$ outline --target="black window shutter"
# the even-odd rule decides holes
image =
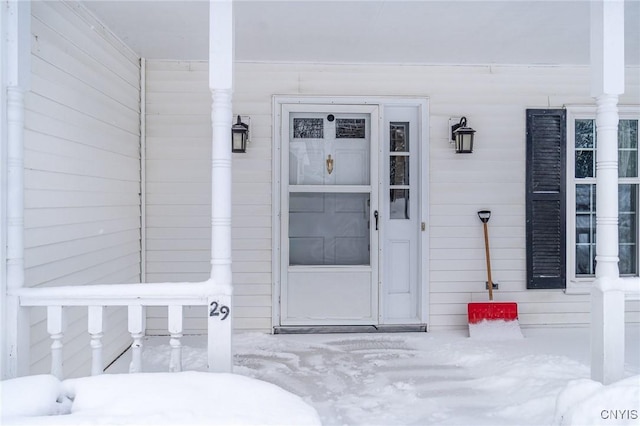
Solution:
[[[549,289],[566,288],[566,174],[565,170],[566,160],[566,111],[561,109],[527,109],[526,116],[527,157],[526,169],[526,215],[527,289]]]

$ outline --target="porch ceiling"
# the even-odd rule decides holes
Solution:
[[[589,64],[589,2],[582,0],[558,1],[553,0],[469,1],[450,0],[386,1],[257,0],[236,0],[236,60],[245,61],[446,64]],[[208,59],[208,1],[198,0],[119,1],[85,0],[84,4],[108,27],[138,54],[149,59]],[[640,1],[625,0],[626,64],[640,66]]]

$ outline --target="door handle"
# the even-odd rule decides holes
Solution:
[[[375,229],[377,232],[378,228],[378,224],[379,214],[377,210],[374,211],[375,225]]]

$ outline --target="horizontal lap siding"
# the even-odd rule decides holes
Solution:
[[[270,262],[271,251],[272,95],[347,96],[421,96],[429,99],[430,175],[427,189],[430,201],[428,230],[430,247],[428,281],[431,301],[429,323],[435,328],[467,325],[466,308],[468,302],[487,300],[484,284],[486,277],[482,228],[476,214],[479,209],[490,208],[493,213],[489,226],[494,281],[500,282],[497,300],[514,300],[519,303],[522,323],[526,325],[549,324],[580,324],[588,322],[589,302],[587,296],[566,295],[561,291],[534,291],[525,289],[525,109],[533,107],[560,108],[565,104],[594,104],[589,92],[589,70],[585,67],[509,66],[412,66],[237,63],[235,67],[233,113],[251,116],[251,141],[246,154],[235,154],[233,165],[233,265],[237,310],[236,327],[270,329],[272,272]],[[205,99],[181,92],[199,92],[206,99],[206,63],[148,62],[147,90],[173,91],[176,104],[183,105],[188,98],[205,114]],[[173,209],[175,217],[164,228],[148,229],[180,248],[168,254],[179,256],[178,251],[206,250],[209,237],[201,238],[181,223],[190,218],[197,224],[204,212],[188,214],[179,206],[180,202],[195,204],[193,200],[208,199],[209,195],[200,186],[200,196],[188,191],[173,198],[165,194],[148,194]],[[449,141],[448,118],[467,115],[469,125],[477,130],[475,151],[470,155],[455,155]],[[180,169],[195,191],[205,170],[184,170],[194,165],[192,155],[202,152],[186,142],[184,151],[174,145],[161,147],[169,158],[169,152],[179,160],[173,170],[165,173],[164,179],[175,178]],[[621,98],[621,103],[633,103],[640,95],[638,73],[629,73],[629,89]],[[176,117],[166,116],[157,132],[173,132],[184,127],[173,122]],[[164,104],[152,107],[160,114],[172,108],[165,93],[152,98]],[[196,274],[181,271],[176,273],[160,272],[156,277],[180,279]],[[628,303],[629,320],[638,320],[638,304]],[[200,82],[193,81],[191,67],[198,68]],[[168,164],[166,157],[158,166],[158,171]],[[196,265],[205,260],[198,254]],[[171,259],[169,255],[157,261]]]
[[[211,99],[208,88],[208,74],[203,64],[182,62],[167,62],[146,61],[146,209],[147,249],[146,278],[147,282],[196,281],[207,280],[210,271],[211,175],[211,123],[210,119]],[[154,325],[154,311],[150,309],[148,328],[150,333],[166,332],[166,324],[158,331]]]
[[[204,281],[210,275],[211,173],[211,123],[210,119],[211,99],[208,88],[208,75],[205,65],[185,62],[159,62],[147,60],[146,68],[146,282]],[[147,308],[147,331],[148,335],[167,334],[167,308]],[[203,332],[206,328],[204,307],[187,307],[183,314],[185,318],[183,326],[188,333]]]
[[[28,287],[140,282],[140,220],[139,99],[139,60],[78,4],[62,2],[32,2],[32,70],[31,87],[25,101],[25,280]],[[64,361],[66,376],[86,375],[90,370],[90,348],[88,344],[86,308],[67,309]],[[110,308],[105,311],[104,361],[109,363],[129,344],[125,310]],[[46,332],[46,315],[43,309],[34,308],[31,313],[32,331],[31,369],[33,373],[47,372],[50,368],[49,351],[50,341]]]

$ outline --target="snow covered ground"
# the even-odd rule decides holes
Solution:
[[[51,375],[39,375],[2,382],[2,425],[231,425],[277,425],[290,424],[316,426],[321,424],[316,411],[298,397],[289,393],[274,385],[239,375],[209,373],[190,371],[179,373],[106,374],[99,376],[65,380],[61,382]]]
[[[242,407],[228,423],[242,424],[271,423],[291,424],[312,423],[318,419],[301,401],[305,401],[316,409],[323,425],[467,425],[640,424],[640,327],[631,324],[627,328],[626,367],[628,378],[614,385],[604,386],[589,380],[589,330],[585,328],[539,328],[523,330],[524,337],[505,340],[493,339],[491,333],[470,340],[466,331],[383,334],[272,335],[252,333],[234,335],[235,373],[277,385],[289,393],[273,388],[266,393],[282,396],[265,402],[267,397],[241,389],[263,388],[261,382],[216,384],[215,375],[207,374],[201,387],[196,386],[192,376],[177,375],[174,383],[167,386],[176,390],[157,401],[147,397],[147,409],[129,422],[118,418],[120,424],[151,424],[161,418],[166,425],[180,416],[180,424],[201,424],[204,417],[189,413],[224,414],[227,409]],[[133,385],[118,381],[127,376],[118,375],[111,379],[105,374],[100,385],[90,385],[71,380],[62,383],[75,389],[79,398],[82,389],[110,389],[123,398],[105,401],[100,392],[93,390],[93,396],[103,402],[83,402],[84,408],[94,408],[95,417],[75,417],[85,424],[105,424],[122,404],[131,409],[141,388],[134,392],[125,390]],[[144,361],[146,372],[168,371],[170,349],[167,337],[151,337],[145,342]],[[183,362],[186,370],[205,370],[205,338],[185,336]],[[50,424],[52,417],[14,417],[12,421],[19,424]],[[167,374],[157,375],[157,382],[147,381],[152,396],[163,392]],[[125,372],[129,361],[126,353],[108,372],[115,373]],[[283,421],[275,409],[278,405],[292,411]],[[224,402],[218,391],[226,388],[224,395],[238,399],[239,403]],[[61,419],[72,416],[58,416],[54,424],[74,424]],[[262,409],[263,417],[248,416]],[[174,412],[181,408],[183,415]]]

